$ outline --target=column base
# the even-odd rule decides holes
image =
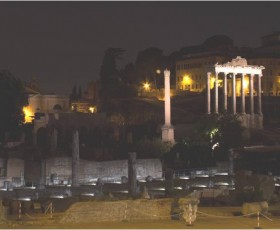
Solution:
[[[162,125],[162,141],[165,142],[171,143],[173,144],[175,143],[174,134],[174,127],[172,125],[166,126],[168,125],[164,125],[163,127]]]
[[[261,114],[240,114],[239,119],[240,120],[243,127],[248,128],[259,129],[263,129],[263,115]]]

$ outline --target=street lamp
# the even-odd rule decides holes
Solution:
[[[145,91],[149,91],[150,89],[150,83],[149,82],[145,82],[144,84],[143,82],[143,87]]]
[[[156,98],[158,96],[158,92],[156,91],[158,91],[157,87],[157,83],[155,74],[153,74],[155,86],[156,94]],[[156,69],[155,73],[156,71],[156,74],[160,75],[158,74],[161,74],[161,70],[160,69]]]

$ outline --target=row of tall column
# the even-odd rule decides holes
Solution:
[[[236,115],[236,73],[224,73],[223,82],[223,91],[224,101],[223,108],[226,112],[227,110],[227,98],[228,94],[227,89],[227,78],[228,74],[231,74],[232,80],[232,113]],[[254,89],[254,74],[249,74],[250,76],[249,85],[250,107],[250,114],[254,114],[254,93],[253,95]],[[207,113],[210,114],[211,112],[211,101],[210,90],[211,76],[211,72],[207,72],[207,81],[206,85],[207,95]],[[219,73],[216,73],[215,76],[214,93],[215,91],[214,102],[214,113],[218,113],[219,112],[218,103],[219,98],[218,91],[218,79]],[[245,75],[247,74],[241,74],[241,113],[245,115],[245,94],[244,83]],[[261,79],[262,75],[258,75],[258,85],[257,89],[258,103],[258,114],[262,114],[261,88]]]

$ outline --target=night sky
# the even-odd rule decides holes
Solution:
[[[99,72],[105,50],[110,47],[123,48],[126,52],[123,60],[118,63],[120,67],[129,62],[134,62],[138,52],[150,47],[157,47],[163,50],[165,55],[189,45],[197,45],[205,41],[208,37],[218,34],[224,34],[232,38],[237,46],[250,46],[255,47],[260,46],[260,37],[279,30],[280,14],[280,2],[152,2],[0,2],[0,69],[8,69],[18,78],[27,81],[33,77],[37,78],[41,89],[46,93],[69,94],[74,84],[85,86],[88,81],[99,78]]]

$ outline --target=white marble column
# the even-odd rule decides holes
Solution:
[[[174,137],[174,129],[172,125],[171,124],[171,111],[170,92],[170,71],[166,69],[164,72],[164,76],[165,80],[164,82],[165,86],[165,123],[162,128],[162,141],[165,142],[173,143],[175,142]]]
[[[232,113],[235,114],[236,114],[236,74],[234,73],[232,73]]]
[[[241,113],[243,114],[247,113],[245,111],[245,94],[244,89],[245,91],[244,87],[244,84],[245,74],[242,74],[241,77]]]
[[[223,87],[224,93],[224,111],[227,111],[227,94],[228,96],[227,87],[227,73],[224,73]]]
[[[253,115],[254,113],[254,93],[253,95],[254,89],[254,76],[252,73],[250,76],[249,86],[250,88],[250,114]]]
[[[218,109],[219,111],[218,106],[218,74],[220,73],[215,73],[215,113],[218,114]]]
[[[261,93],[262,95],[261,83],[261,79],[262,75],[259,75],[258,78],[258,111],[259,115],[262,115],[262,97]]]
[[[170,71],[166,70],[164,72],[165,84],[164,82],[165,86],[165,124],[166,126],[170,126],[171,122],[171,111],[170,94]]]
[[[211,72],[208,72],[207,74],[206,89],[207,93],[206,91],[207,103],[207,114],[211,114],[211,97],[210,90],[211,76]]]

